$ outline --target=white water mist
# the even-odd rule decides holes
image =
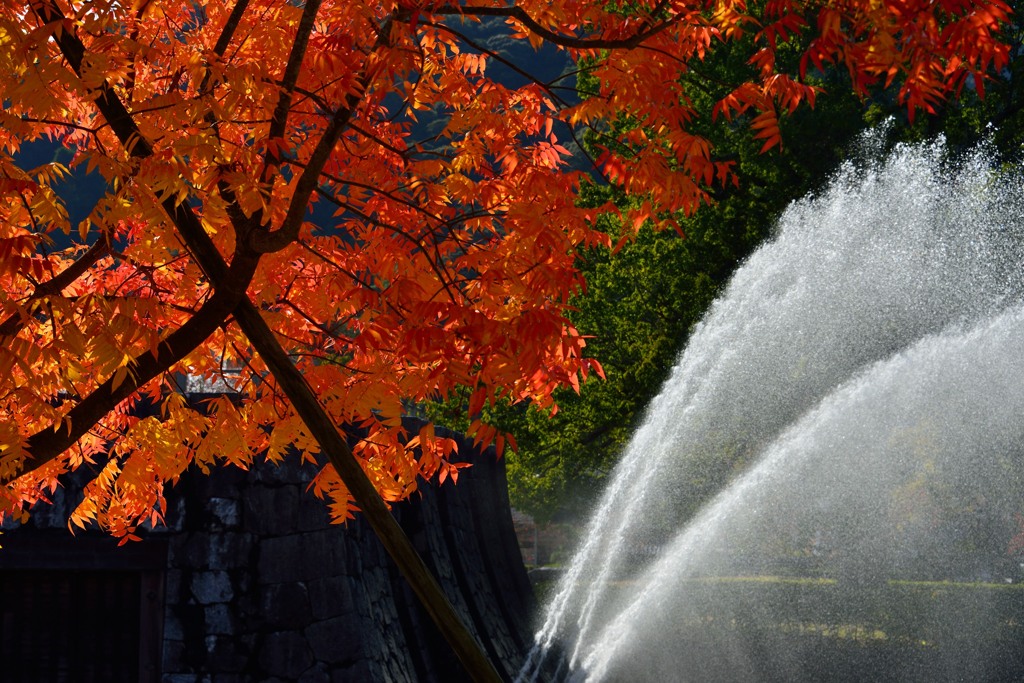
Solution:
[[[837,582],[845,608],[871,599],[859,586],[892,579],[978,580],[1013,571],[1012,558],[993,559],[1011,532],[1024,488],[1024,284],[1024,188],[1019,177],[997,173],[982,150],[953,164],[940,144],[899,147],[884,160],[846,165],[822,194],[794,203],[781,218],[775,236],[743,265],[696,331],[624,455],[550,606],[520,680],[548,677],[553,666],[571,680],[794,680],[815,677],[797,652],[764,652],[740,635],[720,635],[711,646],[688,647],[688,629],[712,612],[726,617],[756,611],[757,592],[717,591],[711,578],[764,576]],[[985,668],[981,654],[976,665],[957,659],[966,676]],[[955,530],[969,522],[980,540]],[[892,662],[894,676],[904,663]]]

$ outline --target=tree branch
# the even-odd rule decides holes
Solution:
[[[334,147],[348,123],[362,96],[351,96],[347,98],[346,104],[337,111],[323,132],[310,158],[297,182],[284,220],[277,230],[267,233],[260,232],[250,234],[247,246],[257,253],[270,253],[279,251],[296,240],[312,194],[319,185],[319,173],[326,164]]]
[[[99,240],[84,253],[72,264],[49,280],[36,285],[28,300],[32,300],[59,293],[82,275],[103,256],[109,253],[109,244],[105,233],[100,236]],[[24,325],[23,317],[15,313],[0,323],[0,337],[12,336],[18,333]]]
[[[279,251],[295,241],[307,210],[309,200],[319,184],[319,177],[341,135],[348,125],[369,84],[371,76],[369,63],[372,59],[372,50],[361,76],[357,92],[348,94],[345,102],[334,114],[322,133],[320,138],[296,183],[286,215],[280,227],[275,231],[268,233],[254,233],[249,236],[249,247],[259,254]],[[386,24],[382,29],[376,45],[381,46],[389,32]]]
[[[232,10],[222,30],[214,47],[213,51],[219,58],[223,55],[229,45],[240,22],[241,18],[248,6],[250,0],[238,0]]]
[[[228,319],[241,297],[239,292],[227,288],[215,292],[189,320],[158,344],[157,349],[138,356],[129,364],[129,372],[116,386],[113,377],[109,378],[67,413],[59,424],[47,427],[28,438],[26,442],[27,456],[22,460],[23,471],[37,468],[54,459],[80,439],[115,406],[193,351]],[[232,280],[250,278],[257,264],[256,258],[233,260],[231,271],[226,277]],[[5,477],[0,482],[5,484],[15,477]]]
[[[476,42],[464,33],[456,30],[445,24],[433,22],[421,22],[425,25],[429,25],[436,29],[445,31],[457,38],[471,48],[502,64],[507,68],[521,76],[529,82],[542,88],[555,100],[562,106],[567,106],[566,102],[554,92],[550,83],[542,82],[524,69],[511,60],[506,58],[499,53]]]
[[[287,119],[291,106],[291,98],[295,88],[308,45],[309,38],[314,26],[315,18],[322,0],[308,0],[305,5],[281,82],[281,93],[272,116],[268,137],[271,141],[283,137],[286,129]],[[267,154],[267,167],[264,171],[264,175],[268,172],[270,167],[276,167],[280,162],[279,148],[271,147]]]
[[[104,82],[96,91],[94,102],[124,148],[130,156],[139,159],[153,156],[153,146],[142,134],[130,113],[108,83]],[[203,227],[199,218],[188,204],[178,202],[176,197],[157,198],[189,245],[200,266],[211,281],[218,279],[222,281],[226,273],[226,267],[219,273],[211,273],[205,270],[204,264],[224,263],[219,252]],[[82,65],[86,50],[78,36],[68,29],[53,32],[52,37],[76,74],[81,77]],[[44,2],[32,7],[43,23],[52,24],[62,23],[65,17],[52,2]],[[233,283],[232,289],[240,289],[244,292],[247,282]],[[237,232],[241,226],[235,226]],[[240,250],[244,245],[238,244]]]
[[[499,17],[512,18],[520,22],[528,29],[547,41],[560,46],[575,49],[634,49],[645,41],[672,26],[680,15],[670,18],[628,38],[618,39],[582,38],[555,33],[537,22],[524,10],[518,6],[504,7],[468,7],[460,6],[456,8],[439,8],[429,13],[439,15],[449,15],[453,14],[475,16]]]

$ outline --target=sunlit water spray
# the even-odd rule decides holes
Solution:
[[[780,219],[776,236],[744,264],[698,328],[627,450],[549,607],[519,680],[666,681],[820,680],[837,672],[819,662],[826,641],[838,652],[882,644],[880,670],[893,680],[924,680],[940,672],[995,681],[1008,659],[991,656],[993,647],[1007,649],[999,634],[1024,615],[1005,614],[995,591],[978,589],[970,613],[953,614],[931,589],[931,601],[920,598],[922,581],[1014,582],[1024,579],[1014,549],[1024,498],[1024,189],[1018,177],[993,171],[983,151],[951,164],[941,144],[897,148],[886,160],[847,165],[821,195],[794,203]]]

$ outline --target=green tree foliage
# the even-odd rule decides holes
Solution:
[[[904,107],[899,105],[894,93],[888,92],[872,99],[865,113],[865,121],[873,125],[889,119],[897,122],[892,131],[893,141],[915,142],[944,136],[953,150],[962,150],[972,147],[982,141],[988,141],[1004,163],[1020,164],[1024,150],[1024,26],[1020,19],[1024,4],[1021,0],[1010,2],[1016,20],[1004,29],[1007,42],[1018,47],[1011,52],[1009,64],[995,77],[984,82],[984,97],[979,96],[973,87],[966,87],[955,97],[941,104],[932,115],[918,117],[911,123]]]
[[[669,373],[690,332],[741,261],[770,233],[773,222],[791,200],[817,188],[840,160],[844,149],[862,126],[862,107],[851,97],[820,101],[818,112],[802,113],[782,120],[786,144],[780,152],[759,155],[760,143],[738,127],[720,125],[709,131],[718,152],[736,160],[741,180],[740,187],[723,189],[715,204],[680,222],[685,235],[643,227],[636,239],[616,253],[594,249],[580,255],[587,281],[587,291],[576,299],[573,321],[583,335],[591,335],[587,350],[604,365],[606,380],[590,379],[577,395],[567,390],[557,397],[560,411],[552,417],[537,410],[504,411],[498,418],[502,426],[517,436],[519,451],[509,456],[509,477],[514,504],[542,519],[572,517],[587,511],[649,403]],[[615,237],[620,228],[613,217],[607,215],[605,227]],[[594,195],[602,195],[608,190],[595,188]]]

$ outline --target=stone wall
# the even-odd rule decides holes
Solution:
[[[167,528],[152,530],[140,544],[164,547],[163,610],[159,680],[169,683],[239,683],[247,681],[322,683],[395,681],[453,683],[467,679],[450,649],[433,626],[362,518],[341,526],[327,524],[326,506],[305,490],[317,467],[288,460],[282,467],[263,463],[247,471],[224,467],[206,475],[190,471],[168,494]],[[512,526],[502,462],[490,451],[469,456],[475,466],[463,471],[457,485],[425,486],[415,499],[397,506],[394,512],[463,618],[508,680],[513,679],[528,646],[535,604]],[[55,537],[53,529],[63,527],[74,496],[59,496],[52,508],[40,510],[27,525],[4,533],[5,547],[49,532],[48,545],[76,542]],[[4,569],[5,551],[0,551],[0,572]],[[468,454],[472,445],[463,443],[461,451]]]

